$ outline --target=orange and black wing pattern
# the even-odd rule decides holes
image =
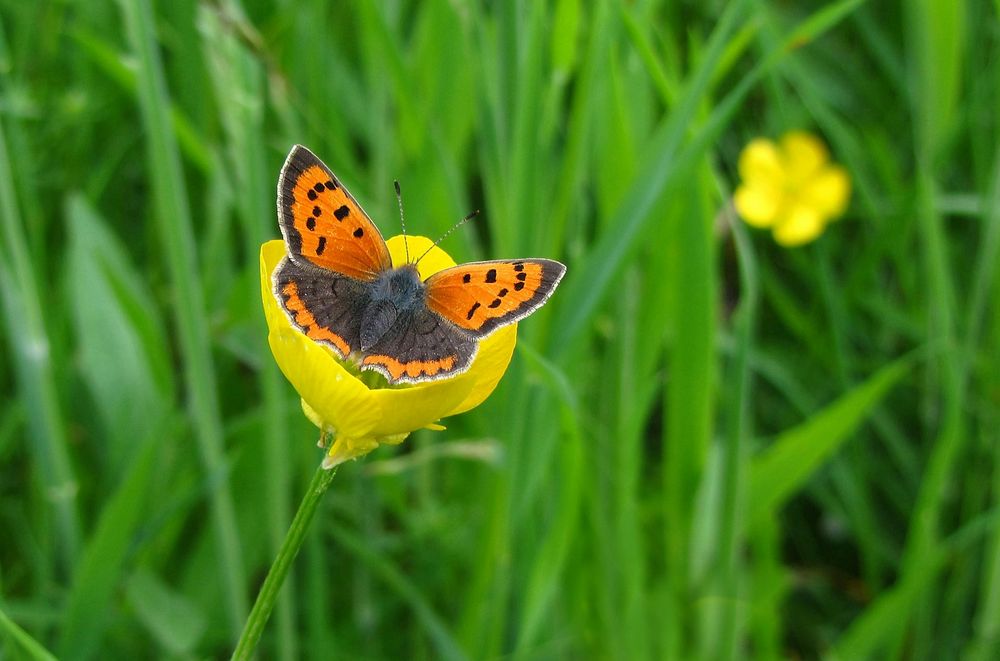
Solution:
[[[476,338],[482,338],[497,328],[520,320],[541,306],[550,296],[565,272],[565,266],[558,262],[546,259],[519,259],[476,262],[459,265],[434,274],[425,281],[427,307]]]
[[[277,194],[279,223],[291,259],[300,264],[306,263],[360,280],[371,280],[391,267],[391,259],[385,243],[378,229],[361,207],[325,164],[308,149],[297,144],[290,152],[280,173]]]

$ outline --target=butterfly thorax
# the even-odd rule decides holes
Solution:
[[[373,282],[361,317],[360,336],[362,351],[367,351],[377,343],[396,323],[400,318],[424,305],[425,289],[415,266],[408,264],[403,266],[385,271]]]

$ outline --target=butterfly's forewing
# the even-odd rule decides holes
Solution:
[[[359,319],[366,299],[364,282],[339,274],[297,264],[285,257],[274,272],[273,281],[274,292],[293,325],[313,340],[325,343],[335,349],[341,357],[345,358],[360,347]]]
[[[427,381],[449,377],[462,372],[468,368],[477,351],[477,342],[468,335],[425,307],[419,307],[404,312],[390,331],[372,347],[362,361],[362,369],[378,371],[393,383]]]
[[[391,266],[391,259],[385,243],[378,229],[360,206],[329,169],[307,148],[297,145],[290,152],[280,173],[278,187],[278,213],[280,226],[292,261],[305,263],[361,280],[371,280]]]
[[[520,320],[542,305],[549,297],[565,272],[565,266],[556,261],[544,259],[522,259],[478,262],[458,265],[435,274],[425,281],[427,306],[432,310],[476,338],[484,337],[498,327]]]

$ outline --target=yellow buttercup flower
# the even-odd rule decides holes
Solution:
[[[785,246],[797,246],[810,242],[820,235],[828,222],[840,216],[845,210],[850,197],[850,178],[842,167],[830,161],[826,146],[816,137],[806,132],[794,131],[785,134],[778,143],[762,138],[751,141],[742,151],[739,161],[739,171],[742,181],[734,196],[734,203],[738,212],[747,223],[755,227],[771,229],[776,241]]]
[[[517,323],[502,327],[480,342],[478,353],[468,370],[451,378],[402,386],[389,386],[379,375],[355,371],[331,349],[308,338],[291,324],[272,292],[272,274],[286,253],[284,241],[274,240],[262,244],[260,255],[261,292],[269,333],[268,340],[273,355],[281,370],[300,395],[303,410],[309,419],[334,439],[324,460],[327,468],[368,453],[381,444],[401,443],[410,432],[420,428],[443,429],[436,422],[442,418],[464,412],[482,403],[493,391],[509,364],[516,341]],[[422,279],[456,264],[442,249],[435,247],[417,264]],[[394,264],[405,263],[405,245],[402,235],[386,241]],[[420,255],[433,244],[427,237],[407,237],[410,255]]]

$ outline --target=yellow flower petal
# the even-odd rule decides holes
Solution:
[[[773,229],[773,235],[778,243],[787,247],[792,247],[802,245],[813,240],[821,234],[825,226],[822,216],[814,209],[805,205],[796,205]]]
[[[778,188],[761,181],[751,184],[745,184],[738,187],[734,194],[733,203],[740,216],[749,224],[755,227],[762,228],[771,227],[776,221],[782,206],[783,198],[783,192]]]
[[[809,133],[801,131],[792,131],[785,134],[781,140],[781,149],[784,163],[785,171],[791,185],[796,186],[813,177],[829,160],[829,156],[825,146],[817,137]]]
[[[772,141],[762,138],[758,138],[751,141],[743,150],[740,155],[738,168],[742,181],[748,184],[754,184],[761,182],[774,187],[782,187],[785,175],[781,157],[776,146]]]
[[[832,218],[842,215],[846,208],[850,197],[851,185],[850,178],[842,167],[835,165],[831,165],[824,168],[812,179],[804,185],[799,195],[801,202],[810,206],[826,218]]]
[[[376,388],[371,388],[340,360],[333,350],[310,339],[293,327],[272,292],[271,274],[285,255],[284,242],[277,240],[262,244],[260,259],[262,299],[269,330],[269,343],[278,366],[300,395],[306,415],[318,426],[336,435],[325,465],[330,465],[366,453],[381,443],[401,442],[410,431],[433,425],[441,418],[465,411],[479,404],[492,392],[508,365],[516,342],[516,324],[504,327],[480,342],[477,356],[467,371],[455,377],[410,385]],[[409,237],[405,245],[402,237],[393,237],[387,243],[394,264],[404,263],[406,259],[404,245],[409,247],[410,258],[415,259],[431,248],[417,266],[422,278],[455,264],[447,254],[425,237]]]
[[[517,330],[516,323],[499,329],[480,342],[480,346],[476,361],[480,368],[474,374],[475,382],[465,399],[457,405],[451,415],[462,413],[474,408],[483,402],[495,389],[509,364],[515,347]]]

